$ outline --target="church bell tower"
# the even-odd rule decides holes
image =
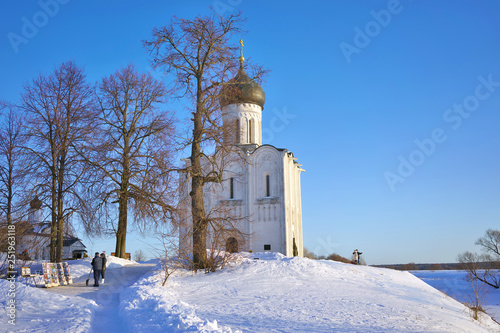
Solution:
[[[229,135],[231,136],[230,140],[238,145],[251,145],[255,147],[262,145],[262,113],[265,102],[265,93],[261,86],[246,74],[243,65],[244,60],[243,53],[243,41],[240,40],[241,47],[239,60],[240,62],[240,67],[236,76],[232,79],[222,88],[220,101],[220,105],[223,113],[224,121],[224,125],[229,128],[233,129]]]

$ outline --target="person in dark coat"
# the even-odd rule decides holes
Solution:
[[[102,279],[101,283],[104,283],[105,278],[106,264],[107,261],[104,250],[103,252],[100,256],[102,260]]]
[[[103,265],[102,264],[102,259],[99,255],[99,252],[96,252],[94,257],[91,263],[92,266],[94,271],[94,287],[98,287],[99,286],[99,282],[101,275]]]

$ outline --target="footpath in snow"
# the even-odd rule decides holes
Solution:
[[[153,268],[156,264],[138,264],[132,261],[112,257],[108,257],[105,283],[98,287],[93,287],[93,273],[91,276],[87,287],[85,281],[88,277],[91,259],[72,261],[70,265],[74,283],[70,285],[48,288],[27,287],[22,283],[17,283],[16,298],[16,326],[7,324],[6,314],[0,318],[0,332],[104,332],[108,333],[117,332],[123,333],[129,331],[123,318],[119,316],[120,293]],[[0,279],[0,291],[3,295],[8,285],[7,281]]]
[[[92,332],[104,332],[108,333],[117,332],[123,333],[128,331],[126,324],[119,314],[120,294],[124,289],[130,286],[134,283],[143,275],[153,268],[155,264],[136,264],[107,269],[105,283],[97,287],[93,287],[93,273],[89,281],[89,286],[86,286],[85,281],[88,276],[84,276],[85,280],[80,278],[78,282],[72,285],[68,286],[47,289],[47,291],[60,295],[69,296],[78,296],[93,301],[98,305],[91,322]]]

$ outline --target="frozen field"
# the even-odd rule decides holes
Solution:
[[[465,280],[466,274],[464,271],[456,270],[439,270],[437,271],[412,271],[411,273],[430,285],[448,295],[462,302],[469,302],[473,294],[470,284]],[[493,317],[495,320],[500,322],[500,290],[490,287],[486,287],[487,292],[485,296],[485,309],[489,315]]]

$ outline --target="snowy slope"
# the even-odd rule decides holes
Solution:
[[[129,329],[136,332],[194,331],[213,332],[439,332],[498,332],[499,326],[487,317],[482,318],[482,323],[472,321],[466,308],[460,303],[431,287],[409,273],[391,270],[345,264],[329,261],[317,261],[304,258],[288,258],[278,254],[259,253],[252,255],[241,255],[233,266],[211,274],[181,272],[170,278],[165,287],[161,287],[161,271],[153,272],[122,293],[120,311],[127,320]]]
[[[88,277],[91,259],[86,259],[69,261],[71,274],[73,278],[74,284],[67,286],[54,287],[49,289],[26,286],[24,281],[15,283],[16,318],[14,326],[9,324],[6,305],[11,300],[8,296],[10,284],[7,280],[0,280],[0,332],[89,332],[93,331],[100,332],[99,328],[93,329],[95,318],[107,305],[113,306],[111,298],[114,292],[121,292],[120,284],[124,279],[120,276],[113,281],[111,277],[111,283],[99,288],[85,287],[85,281]],[[126,267],[137,264],[133,261],[108,256],[108,274],[112,277]],[[35,270],[41,267],[41,262],[32,262],[31,266]],[[139,274],[127,287],[143,274]],[[120,302],[117,299],[116,310]],[[113,317],[108,319],[113,321]]]
[[[471,300],[474,299],[473,292],[470,285],[466,280],[467,273],[462,270],[440,270],[436,271],[412,271],[411,273],[421,279],[428,284],[437,289],[459,301],[465,303],[471,303]],[[500,290],[485,286],[484,290],[485,294],[483,300],[483,307],[489,315],[493,317],[495,320],[500,321]]]
[[[8,298],[6,297],[9,287],[9,282],[6,280],[0,280],[0,308],[0,332],[70,332],[81,333],[90,331],[92,314],[97,309],[97,305],[94,301],[78,297],[69,297],[58,295],[50,294],[45,290],[40,288],[28,287],[21,283],[16,283],[16,312],[15,325],[8,324],[6,302]]]

